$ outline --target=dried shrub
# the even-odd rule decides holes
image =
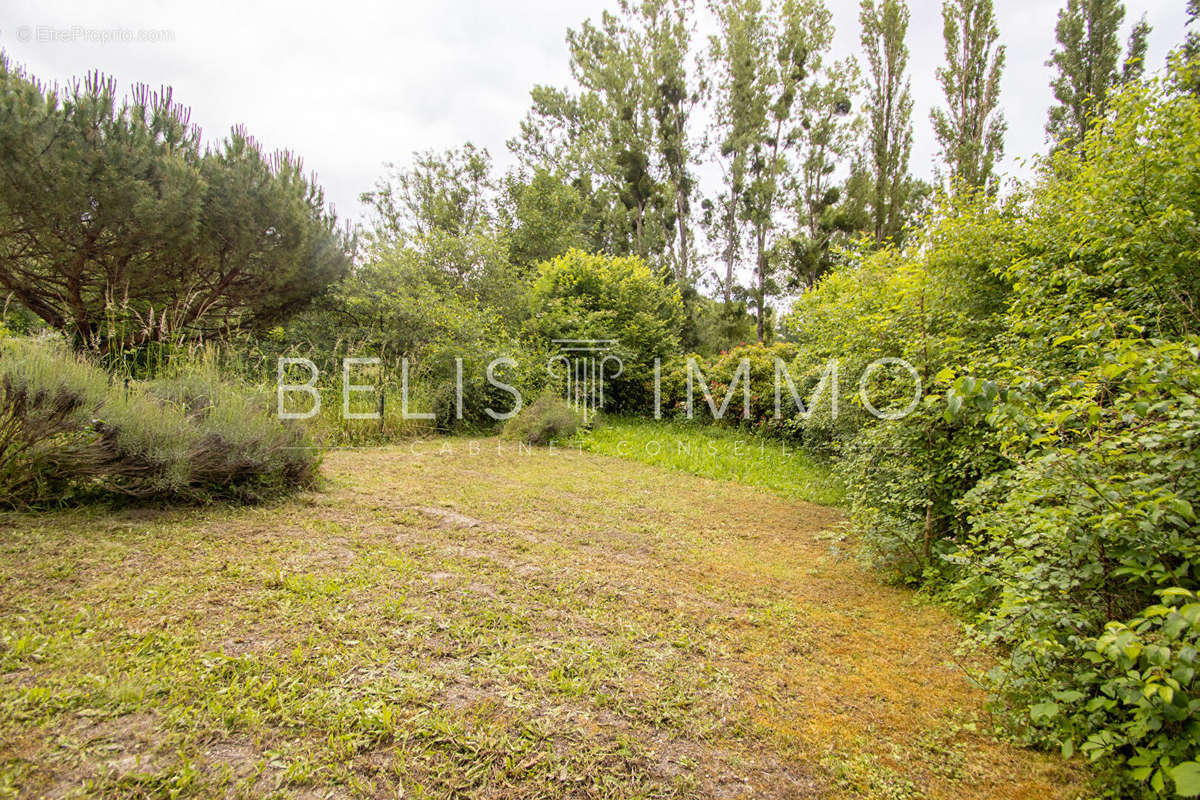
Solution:
[[[551,394],[544,394],[507,423],[503,432],[504,437],[521,441],[534,445],[545,446],[554,441],[562,442],[575,434],[584,424],[582,415],[560,398]]]
[[[101,370],[53,342],[14,338],[0,344],[0,503],[10,506],[55,504],[85,497],[117,496],[175,502],[258,501],[315,483],[318,459],[302,429],[276,421],[266,398],[225,382],[211,370],[145,383],[111,382]]]

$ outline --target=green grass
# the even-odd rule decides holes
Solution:
[[[837,510],[789,500],[733,482],[716,482],[567,448],[533,448],[502,440],[453,438],[391,448],[327,453],[324,491],[255,507],[83,509],[41,514],[0,513],[0,798],[452,798],[664,800],[803,797],[956,800],[1078,800],[1083,778],[1078,767],[983,736],[983,697],[948,660],[959,634],[949,615],[900,588],[883,586],[828,533],[841,522]]]
[[[783,497],[837,507],[843,502],[845,490],[827,464],[799,449],[793,444],[716,426],[642,420],[630,418],[605,418],[595,429],[579,439],[583,449],[590,452],[627,458],[708,478],[732,481],[768,490]]]

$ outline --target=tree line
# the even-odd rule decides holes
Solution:
[[[812,286],[834,263],[843,244],[864,239],[875,247],[898,242],[921,216],[934,190],[997,192],[1006,129],[998,92],[1005,61],[993,0],[945,0],[942,9],[946,60],[937,72],[945,100],[930,113],[941,156],[936,186],[912,176],[913,110],[907,34],[911,16],[906,0],[862,0],[859,10],[861,57],[833,61],[830,54],[834,31],[829,10],[821,0],[711,0],[707,7],[716,31],[704,40],[697,35],[698,10],[692,0],[621,0],[617,9],[566,33],[573,87],[535,86],[520,132],[507,143],[519,165],[507,178],[507,227],[518,240],[519,257],[537,260],[556,256],[572,245],[596,252],[638,256],[659,267],[688,295],[706,283],[732,330],[748,309],[759,342],[772,335],[771,300]],[[1103,115],[1109,91],[1142,76],[1149,27],[1144,19],[1135,24],[1123,56],[1119,37],[1126,11],[1120,0],[1069,0],[1056,23],[1057,47],[1050,56],[1056,104],[1049,111],[1046,133],[1053,149],[1077,146],[1093,119]],[[471,196],[481,185],[484,152],[468,149],[420,156],[409,173],[394,176],[401,186],[423,171],[443,196]],[[721,183],[710,196],[702,193],[696,172],[704,162],[717,165]],[[396,190],[387,182],[367,200],[390,199]],[[396,209],[385,203],[376,207],[386,228]],[[434,220],[412,218],[413,230],[424,231]],[[455,164],[473,160],[477,170],[462,172]]]
[[[496,175],[488,152],[473,146],[418,154],[363,195],[373,215],[362,248],[326,205],[320,188],[292,153],[267,154],[243,128],[209,147],[169,91],[140,86],[123,99],[110,79],[96,73],[65,87],[48,87],[6,59],[1,62],[0,181],[0,285],[9,303],[99,352],[142,347],[153,340],[223,336],[233,329],[265,330],[321,296],[359,263],[377,263],[397,247],[415,248],[438,267],[429,274],[514,318],[531,267],[571,250],[640,257],[678,287],[688,312],[680,342],[689,349],[708,350],[774,335],[773,299],[814,286],[854,240],[872,248],[899,242],[923,214],[934,186],[912,176],[913,111],[907,35],[911,15],[906,0],[861,0],[861,58],[833,60],[831,14],[822,0],[713,0],[702,10],[691,0],[620,0],[617,8],[566,33],[573,87],[536,86],[518,133],[508,143],[518,165],[505,176]],[[941,152],[940,188],[995,193],[1005,130],[998,89],[1005,61],[993,0],[943,0],[945,63],[938,71],[945,101],[930,114]],[[1109,91],[1141,76],[1149,27],[1137,22],[1123,54],[1119,34],[1126,12],[1120,0],[1070,0],[1059,13],[1048,136],[1055,149],[1077,146],[1092,119],[1103,115]],[[704,194],[697,175],[704,162],[717,166],[720,185]],[[696,31],[700,12],[710,14],[715,31],[703,39]]]

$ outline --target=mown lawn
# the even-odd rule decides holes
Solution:
[[[834,533],[838,512],[747,487],[570,449],[524,451],[509,443],[453,439],[394,449],[335,453],[326,458],[327,489],[272,508],[0,514],[0,795],[121,797],[840,798],[1066,798],[1079,796],[1083,775],[1073,764],[1003,744],[983,734],[982,699],[949,658],[958,640],[954,624],[940,611],[873,580]]]

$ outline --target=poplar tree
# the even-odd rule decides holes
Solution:
[[[773,258],[781,263],[788,289],[807,289],[831,267],[835,240],[865,228],[863,222],[846,213],[855,198],[849,198],[836,178],[837,169],[853,157],[861,141],[862,117],[853,110],[852,98],[861,81],[856,61],[848,59],[830,65],[802,96],[797,109],[800,136],[794,165],[785,181],[795,216],[795,225],[790,235],[777,244]]]
[[[1185,54],[1188,58],[1193,59],[1200,58],[1200,31],[1190,28],[1200,17],[1200,0],[1189,0],[1188,5],[1188,20],[1186,24],[1190,29],[1185,40],[1184,49]]]
[[[691,284],[694,280],[691,250],[691,199],[696,187],[691,171],[694,147],[689,132],[689,121],[692,110],[699,101],[699,92],[689,84],[702,80],[697,65],[695,77],[688,74],[688,59],[694,24],[692,0],[644,0],[641,10],[645,28],[645,69],[651,81],[651,100],[656,126],[656,144],[665,188],[673,205],[672,213],[665,214],[666,228],[674,220],[675,230],[666,232],[668,243],[675,250],[674,269],[676,281],[682,285]]]
[[[1126,84],[1141,78],[1145,70],[1145,58],[1148,47],[1148,38],[1152,29],[1144,14],[1133,27],[1128,41],[1126,58],[1122,70],[1121,83]]]
[[[1119,0],[1068,0],[1067,6],[1059,11],[1056,32],[1058,45],[1046,63],[1058,72],[1050,84],[1057,104],[1050,108],[1046,132],[1056,147],[1068,147],[1081,142],[1095,117],[1104,115],[1108,93],[1113,88],[1141,76],[1149,27],[1143,18],[1134,28],[1129,43],[1128,56],[1122,65],[1119,32],[1125,16],[1125,5]]]
[[[780,213],[785,210],[789,160],[807,141],[806,121],[810,126],[816,115],[804,113],[811,98],[825,96],[813,87],[821,73],[821,56],[829,47],[832,37],[831,15],[823,3],[810,0],[724,0],[712,4],[719,32],[711,39],[717,113],[716,128],[726,181],[724,203],[749,227],[754,255],[754,281],[749,293],[756,310],[758,340],[764,340],[768,297],[778,292],[771,255],[780,240]],[[727,242],[726,253],[732,259],[738,249]],[[720,230],[735,231],[737,226],[721,226]]]
[[[943,16],[946,65],[938,69],[937,74],[946,98],[946,108],[933,110],[931,116],[944,161],[952,183],[993,192],[996,187],[994,165],[1003,153],[1003,140],[1006,124],[998,106],[1000,81],[1005,59],[1005,47],[997,44],[998,32],[992,0],[943,0]]]
[[[604,12],[597,24],[589,20],[567,34],[572,73],[580,92],[539,86],[532,91],[533,107],[521,126],[521,135],[508,143],[528,173],[545,168],[576,183],[593,187],[594,200],[607,211],[598,230],[607,248],[644,257],[660,256],[663,263],[670,262],[676,280],[683,284],[692,281],[691,232],[691,199],[696,186],[691,171],[695,151],[689,128],[689,117],[699,98],[697,74],[689,69],[688,57],[693,26],[692,0],[621,0],[618,14]]]
[[[1200,18],[1200,0],[1188,0],[1187,21],[1185,25],[1189,29],[1179,53],[1185,65],[1185,74],[1180,77],[1183,86],[1195,95],[1200,96],[1200,31],[1193,27]]]
[[[908,170],[913,140],[911,82],[907,74],[909,54],[905,41],[911,14],[904,0],[862,0],[860,10],[861,40],[868,67],[867,83],[868,101],[867,163],[872,181],[869,191],[868,202],[875,240],[880,242],[900,232],[910,189]]]

